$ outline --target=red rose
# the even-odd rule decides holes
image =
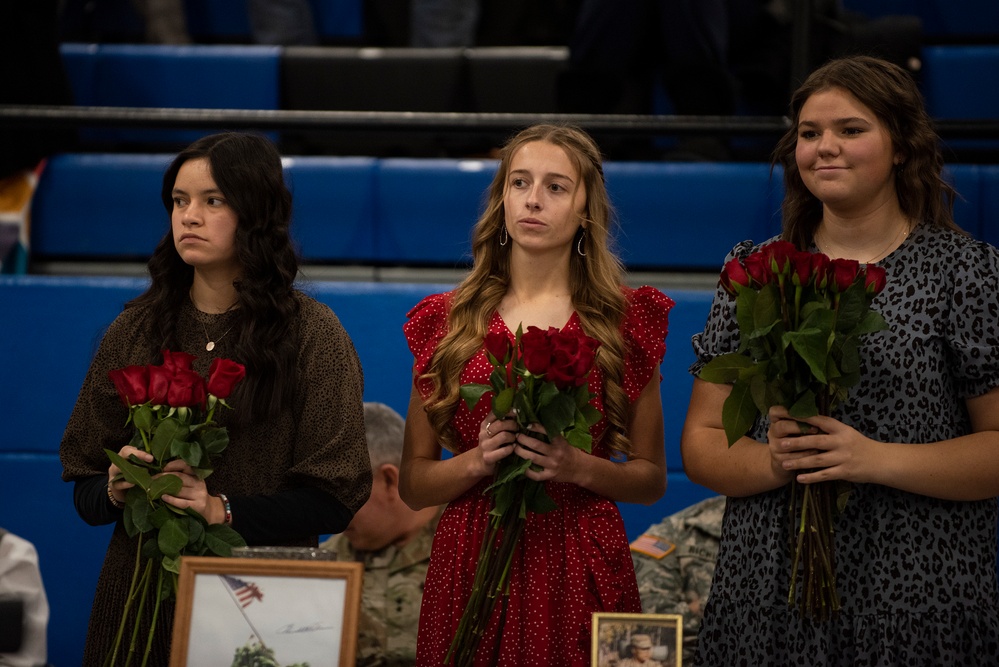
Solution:
[[[776,275],[787,274],[791,265],[793,255],[799,251],[793,243],[786,241],[776,241],[764,247],[761,251],[764,255],[771,270]]]
[[[737,258],[733,258],[726,263],[720,276],[720,282],[723,288],[730,294],[734,296],[737,295],[737,290],[741,288],[747,287],[751,284],[752,280],[746,270]]]
[[[163,360],[162,366],[165,368],[173,375],[180,370],[191,370],[193,362],[196,358],[194,355],[181,351],[172,352],[169,350],[162,350]]]
[[[772,271],[769,259],[765,257],[762,253],[758,252],[750,255],[744,260],[743,264],[747,272],[752,279],[759,287],[770,283],[772,278]]]
[[[552,361],[549,371],[548,378],[560,389],[572,388],[583,385],[586,381],[586,377],[593,365],[596,351],[599,346],[599,342],[589,337],[579,333],[560,333],[552,337]]]
[[[825,290],[829,283],[830,275],[830,266],[831,260],[827,255],[820,253],[815,253],[811,255],[812,269],[812,273],[816,289]]]
[[[210,364],[207,386],[208,393],[220,399],[228,398],[237,384],[245,378],[245,366],[226,358],[215,358]]]
[[[507,363],[511,348],[508,336],[504,333],[498,333],[490,332],[485,337],[484,342],[484,346],[487,352],[497,361],[502,364]]]
[[[879,294],[884,288],[886,284],[886,272],[884,268],[873,264],[867,264],[865,271],[865,286],[868,293],[874,295]]]
[[[207,401],[205,382],[202,377],[192,370],[188,369],[179,369],[171,380],[167,397],[167,404],[171,407],[177,408],[186,407],[204,407]]]
[[[792,271],[791,275],[793,284],[797,286],[807,285],[812,282],[815,276],[813,258],[812,254],[807,252],[797,251],[790,256]]]
[[[858,275],[860,266],[857,260],[841,258],[831,260],[830,267],[832,278],[830,285],[835,292],[843,292],[854,282]]]
[[[552,351],[549,332],[530,325],[521,336],[521,343],[522,359],[527,370],[533,375],[537,376],[545,374],[548,370],[551,362]]]
[[[148,366],[149,388],[149,400],[154,405],[164,405],[168,404],[168,395],[173,373],[164,366]]]
[[[146,367],[133,365],[120,369],[111,370],[108,374],[124,404],[129,407],[145,403],[148,399],[148,371]]]

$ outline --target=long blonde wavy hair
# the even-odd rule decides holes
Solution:
[[[626,455],[632,450],[626,432],[628,420],[628,400],[623,388],[625,345],[621,330],[626,307],[623,266],[611,246],[612,211],[606,190],[600,151],[590,136],[575,126],[542,124],[529,127],[514,135],[501,150],[498,170],[489,188],[485,209],[472,231],[473,264],[469,273],[453,292],[448,315],[448,332],[440,343],[427,370],[417,381],[434,388],[423,404],[430,422],[444,448],[457,452],[459,437],[451,423],[459,404],[460,375],[464,367],[480,348],[493,312],[497,309],[508,288],[510,275],[510,252],[498,242],[505,224],[504,199],[512,157],[523,145],[533,142],[545,142],[562,148],[576,169],[586,196],[586,206],[583,212],[586,228],[577,232],[577,243],[581,237],[585,257],[572,251],[570,262],[570,284],[573,306],[586,333],[601,342],[596,361],[604,377],[604,411],[608,424],[605,440],[613,452]]]

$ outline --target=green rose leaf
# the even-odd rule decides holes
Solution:
[[[853,331],[850,333],[859,335],[878,332],[889,328],[887,323],[881,314],[872,310],[868,310]]]
[[[699,378],[708,382],[730,384],[736,382],[739,378],[742,370],[755,366],[755,362],[744,355],[739,353],[728,353],[717,356],[704,365],[698,374]]]
[[[222,453],[229,443],[229,435],[227,429],[223,427],[212,427],[203,429],[199,434],[198,441],[205,452],[210,456],[215,456]]]
[[[789,409],[790,416],[797,419],[803,419],[812,417],[818,415],[819,413],[816,401],[816,396],[813,391],[809,390],[801,395],[798,399]]]
[[[172,451],[175,457],[181,459],[190,466],[195,468],[201,466],[206,461],[206,456],[203,448],[200,442],[196,440],[191,442],[185,442],[175,441],[172,447]]]
[[[786,332],[785,336],[798,354],[805,361],[812,373],[819,382],[826,383],[826,362],[829,346],[829,333],[818,328],[809,328],[798,331]]]
[[[751,395],[749,387],[745,384],[739,383],[734,385],[730,394],[724,402],[722,418],[729,446],[733,444],[749,432],[759,414]]]
[[[189,541],[189,525],[183,518],[177,517],[173,517],[160,526],[157,536],[158,547],[165,556],[179,557]]]
[[[157,461],[163,461],[170,449],[172,442],[177,439],[182,427],[181,423],[174,417],[169,417],[162,420],[157,427],[150,444],[150,451]]]
[[[142,543],[140,554],[142,558],[153,561],[160,561],[163,557],[163,553],[159,548],[157,539],[145,539]]]
[[[508,413],[509,414],[513,406],[514,396],[514,392],[512,388],[507,388],[494,395],[493,405],[492,409],[494,414],[503,419]]]
[[[548,403],[539,409],[539,420],[551,438],[563,432],[575,423],[576,404],[574,399],[571,395],[556,391],[550,398]]]
[[[150,500],[154,500],[158,499],[164,495],[176,495],[183,488],[183,482],[177,475],[171,474],[163,474],[151,481],[147,493]]]
[[[558,509],[558,505],[546,492],[543,483],[536,482],[528,479],[525,483],[524,493],[525,507],[527,511],[541,514]]]
[[[592,436],[587,425],[582,427],[575,427],[567,431],[564,437],[570,445],[587,453],[592,453]]]
[[[155,420],[153,411],[148,403],[136,407],[132,414],[132,419],[135,427],[147,433],[151,431]]]
[[[175,556],[163,555],[161,562],[164,570],[175,575],[179,575],[180,570],[181,556]]]
[[[214,555],[227,557],[231,556],[232,548],[237,547],[246,546],[246,542],[234,529],[227,525],[221,524],[212,524],[205,527],[204,546],[207,552]]]
[[[460,397],[465,401],[468,409],[473,410],[483,394],[492,390],[491,386],[483,384],[470,384],[461,385],[459,392]]]
[[[139,487],[145,491],[150,487],[152,480],[150,474],[144,467],[135,464],[123,458],[119,454],[108,449],[104,449],[109,458],[121,471],[121,473],[125,480]]]
[[[587,428],[601,421],[602,415],[599,410],[588,403],[578,410],[582,416]]]
[[[843,333],[850,333],[856,328],[864,315],[868,310],[868,300],[865,286],[862,281],[856,281],[841,294],[837,311],[836,331]]]

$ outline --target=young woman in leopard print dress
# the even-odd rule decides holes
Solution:
[[[999,250],[969,237],[954,224],[951,212],[954,192],[942,179],[942,155],[916,86],[906,71],[876,58],[856,57],[831,62],[814,72],[791,99],[792,126],[777,146],[774,160],[784,168],[783,238],[803,249],[880,265],[887,272],[887,286],[872,305],[888,321],[889,329],[864,337],[861,354],[862,379],[834,416],[808,419],[818,431],[803,436],[785,409],[777,408],[730,448],[722,428],[722,405],[731,388],[696,379],[682,443],[685,470],[691,479],[729,496],[717,569],[701,629],[696,664],[717,667],[737,665],[999,665],[999,607],[996,576],[999,469]],[[805,484],[828,480],[850,481],[853,493],[836,522],[834,543],[841,611],[826,623],[807,620],[787,604],[790,564],[787,541],[787,504],[791,478]],[[694,337],[695,375],[708,360],[739,346],[733,299],[719,289],[704,331]],[[743,257],[756,248],[749,242],[737,245],[730,257]]]

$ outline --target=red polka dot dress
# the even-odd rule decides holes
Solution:
[[[557,667],[561,665],[585,667],[590,664],[591,615],[595,612],[640,613],[641,606],[625,528],[615,502],[571,484],[548,482],[545,489],[560,508],[544,514],[530,514],[511,569],[509,596],[498,604],[476,656],[476,665]],[[436,531],[421,609],[417,651],[417,666],[441,666],[467,602],[492,500],[482,494],[489,481],[484,480],[447,505]],[[625,364],[624,391],[633,402],[661,365],[672,300],[651,286],[635,289],[626,289],[629,305],[622,328],[628,351]],[[446,333],[449,294],[433,294],[410,310],[404,331],[415,358],[414,370],[417,375],[425,371],[438,344]],[[479,426],[489,410],[489,400],[482,400],[472,412],[460,401],[454,420],[462,452],[478,445]],[[464,368],[461,383],[487,383],[492,367],[481,349]],[[600,436],[606,427],[604,419],[593,427],[594,440],[593,455],[609,458],[609,453]],[[597,395],[592,404],[603,412],[601,374],[597,368],[590,375],[590,390]],[[514,336],[497,312],[490,319],[489,330]],[[578,330],[582,326],[575,312],[562,330]]]

